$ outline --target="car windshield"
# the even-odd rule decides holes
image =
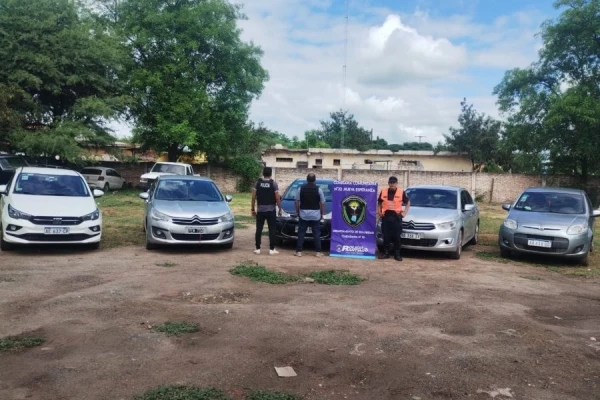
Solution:
[[[81,174],[88,175],[102,175],[102,170],[98,169],[86,168],[81,171]]]
[[[297,181],[292,183],[292,184],[286,191],[283,196],[283,200],[295,200],[297,192],[300,187],[306,183],[306,181]],[[326,202],[332,202],[333,183],[325,182],[321,182],[317,181],[316,184],[322,189]]]
[[[185,175],[185,168],[183,165],[165,164],[155,164],[151,171],[151,172],[168,173],[180,175]]]
[[[5,158],[0,158],[0,166],[4,169],[16,169],[16,168],[28,166],[27,162],[24,158],[20,157],[3,157]]]
[[[442,208],[443,209],[457,209],[458,200],[457,195],[457,191],[452,190],[429,188],[414,188],[412,189],[407,189],[406,193],[410,200],[411,207]]]
[[[524,192],[515,205],[514,209],[522,211],[547,213],[570,214],[583,214],[585,211],[584,204],[584,200],[581,194],[573,193],[547,192]]]
[[[225,201],[221,193],[213,182],[208,181],[188,180],[174,180],[170,179],[168,180],[160,181],[157,186],[154,196],[156,200],[179,201],[199,201],[218,202]]]
[[[47,196],[85,197],[90,195],[85,181],[78,176],[69,175],[51,174],[27,173],[21,173],[17,179],[14,191],[15,194]]]

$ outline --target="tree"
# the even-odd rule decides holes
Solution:
[[[118,25],[123,33],[130,60],[127,71],[128,91],[135,100],[130,112],[136,123],[135,133],[138,141],[146,147],[168,151],[170,161],[176,159],[183,146],[206,153],[209,159],[222,160],[240,155],[240,143],[248,139],[247,117],[250,102],[259,95],[268,76],[259,62],[263,52],[251,43],[243,43],[236,22],[244,17],[239,8],[224,0],[122,0],[117,11]]]
[[[105,124],[106,120],[117,117],[124,109],[127,100],[122,97],[116,71],[121,60],[118,43],[113,36],[97,24],[90,12],[78,3],[71,0],[0,0],[0,96],[0,130],[6,149],[24,151],[33,156],[46,155],[58,155],[67,160],[77,160],[82,152],[79,143],[105,144],[114,140]]]
[[[371,144],[371,148],[377,150],[383,150],[388,149],[388,145],[389,146],[386,140],[377,136],[375,140],[373,140]]]
[[[460,127],[458,128],[451,127],[449,135],[444,134],[445,142],[444,146],[446,151],[465,153],[470,159],[475,170],[483,164],[489,162],[494,162],[502,127],[501,123],[482,113],[478,113],[474,108],[472,104],[468,104],[465,98],[461,103],[461,112],[458,119]]]
[[[343,140],[344,148],[353,149],[364,151],[371,148],[372,135],[372,131],[367,130],[359,126],[353,115],[341,110],[339,111],[330,113],[330,120],[320,120],[321,128],[315,131],[318,135],[319,139],[326,143],[332,148],[341,148],[343,134]]]
[[[551,172],[577,174],[585,184],[590,173],[597,172],[600,159],[600,66],[600,0],[559,0],[554,3],[556,8],[566,8],[556,20],[546,21],[542,26],[543,47],[538,60],[527,69],[514,69],[507,72],[502,81],[494,90],[501,110],[507,117],[507,139],[515,151],[532,156],[539,163],[547,156]]]

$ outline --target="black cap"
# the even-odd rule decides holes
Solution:
[[[392,176],[388,179],[388,183],[398,183],[398,181],[397,177],[393,176]]]

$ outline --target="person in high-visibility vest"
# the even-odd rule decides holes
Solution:
[[[398,186],[398,179],[393,176],[388,179],[389,188],[383,188],[378,197],[379,213],[382,220],[382,228],[384,252],[378,257],[381,259],[386,259],[390,257],[390,245],[394,245],[394,259],[402,262],[401,249],[402,218],[406,216],[410,207],[410,200],[402,188]],[[405,208],[403,210],[403,204],[405,204]]]

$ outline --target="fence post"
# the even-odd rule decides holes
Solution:
[[[471,192],[475,198],[477,196],[476,191],[476,173],[477,172],[473,171],[471,177]]]
[[[490,195],[489,203],[492,203],[493,201],[493,196],[494,188],[495,178],[492,178],[491,184]]]

